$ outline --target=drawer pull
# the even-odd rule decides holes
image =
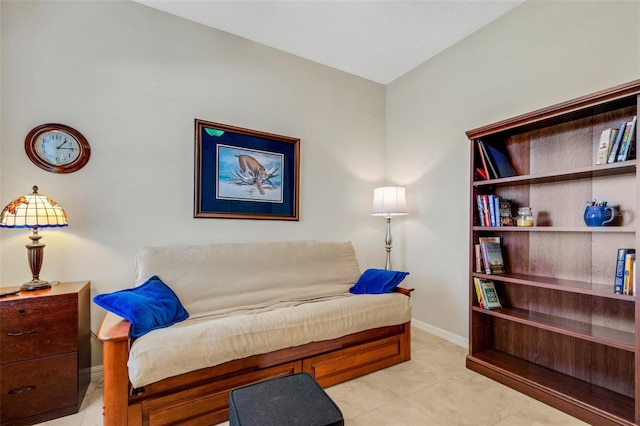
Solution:
[[[29,386],[23,387],[22,388],[14,389],[9,391],[8,394],[13,395],[20,394],[31,391],[36,389],[37,386],[33,385]]]
[[[8,332],[7,335],[10,336],[14,337],[19,336],[30,334],[34,334],[36,331],[37,330],[33,329],[26,332]]]

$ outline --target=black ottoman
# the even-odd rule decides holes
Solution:
[[[282,426],[286,425],[315,426],[344,426],[342,412],[310,374],[302,373],[293,375],[269,380],[256,384],[236,389],[231,392],[229,400],[229,426]]]

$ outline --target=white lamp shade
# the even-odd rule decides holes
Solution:
[[[15,228],[30,228],[63,227],[68,226],[67,214],[58,203],[47,197],[37,193],[37,187],[33,186],[33,193],[16,198],[6,206],[0,215],[0,227]]]
[[[405,187],[379,187],[374,190],[373,205],[371,214],[375,216],[383,216],[387,217],[408,214],[405,195]]]

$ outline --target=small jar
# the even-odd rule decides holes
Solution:
[[[530,207],[519,207],[518,210],[518,214],[516,218],[516,222],[517,226],[522,227],[530,227],[534,226],[534,218]]]

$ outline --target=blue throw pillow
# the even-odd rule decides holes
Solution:
[[[135,338],[139,337],[155,329],[167,327],[186,319],[190,316],[174,292],[155,275],[137,287],[117,291],[112,293],[96,295],[93,300],[97,305],[126,319],[131,323],[131,330],[130,335]]]
[[[388,293],[392,292],[409,273],[408,272],[384,270],[378,269],[368,269],[362,273],[358,281],[354,286],[350,288],[350,292],[354,294],[375,294]]]

